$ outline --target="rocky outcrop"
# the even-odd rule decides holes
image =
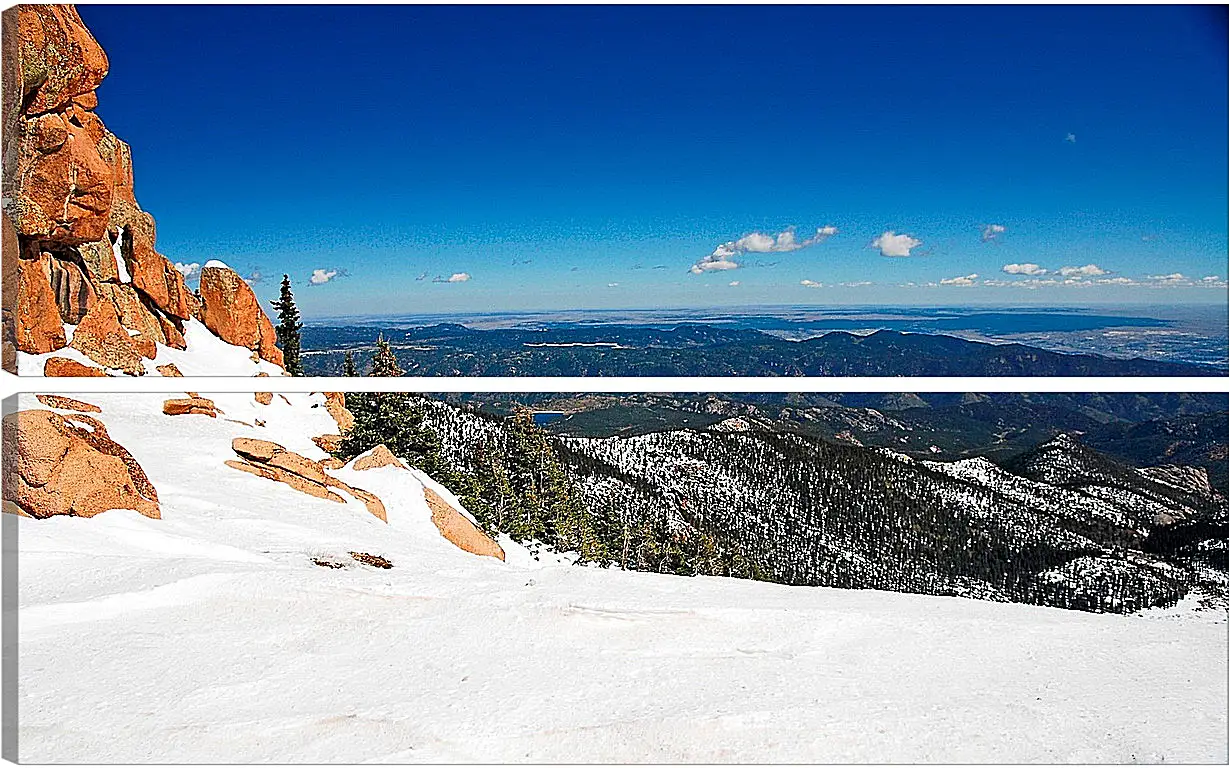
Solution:
[[[19,6],[4,14],[5,84],[6,92],[11,86],[16,93],[5,98],[20,96],[26,113],[41,114],[63,109],[75,101],[87,105],[94,98],[93,93],[108,72],[109,65],[106,55],[85,27],[75,9],[68,5]],[[17,67],[16,78],[10,79],[9,67]]]
[[[40,402],[49,407],[59,409],[77,411],[84,413],[100,413],[101,409],[98,406],[71,398],[57,395],[41,395],[36,395],[36,399]]]
[[[49,377],[104,377],[108,375],[104,370],[84,364],[68,358],[58,357],[51,357],[45,362],[43,375]]]
[[[325,407],[336,423],[340,433],[344,434],[353,428],[355,421],[354,416],[346,407],[345,394],[340,392],[325,392]]]
[[[163,377],[183,377],[182,373],[174,363],[168,363],[168,364],[157,366],[156,369]]]
[[[16,350],[36,355],[54,351],[68,345],[63,325],[83,322],[100,304],[111,304],[121,328],[137,332],[136,353],[152,359],[159,344],[186,349],[182,323],[202,312],[201,300],[191,292],[171,262],[156,250],[156,223],[135,201],[131,148],[108,130],[95,112],[98,101],[95,91],[108,72],[108,59],[72,5],[17,5],[3,13],[3,251],[5,279],[3,361],[8,370],[15,372]],[[257,350],[263,359],[282,364],[272,327],[249,289],[237,275],[221,284],[210,317],[233,316],[222,325],[239,330],[232,338],[255,335],[258,345],[225,339]],[[98,362],[134,375],[142,371],[122,352],[124,365]],[[226,299],[225,290],[239,298]]]
[[[232,442],[232,449],[242,460],[226,460],[226,464],[233,468],[283,483],[304,493],[320,498],[341,503],[346,499],[336,491],[342,491],[362,501],[371,514],[383,521],[387,521],[386,510],[381,500],[370,492],[350,486],[327,474],[322,464],[287,450],[277,443],[253,438],[235,438]]]
[[[39,354],[56,350],[66,346],[67,339],[63,323],[58,312],[55,295],[39,260],[18,261],[15,271],[17,278],[17,287],[13,312],[18,321],[15,326],[13,339],[17,350],[33,354]]]
[[[141,375],[145,372],[141,362],[142,358],[128,331],[120,324],[114,305],[108,302],[98,302],[75,329],[70,346],[105,368],[118,369],[132,375]]]
[[[402,469],[406,469],[405,465],[382,444],[381,444],[362,456],[358,457],[353,463],[352,468],[358,471],[364,471],[387,466],[394,466]]]
[[[325,407],[337,425],[339,430],[343,434],[329,433],[317,436],[312,438],[313,442],[323,450],[331,454],[336,453],[340,448],[344,439],[344,433],[349,431],[354,426],[354,417],[346,407],[344,393],[334,392],[325,392]]]
[[[279,365],[283,364],[282,352],[275,346],[276,333],[269,319],[263,312],[253,291],[237,273],[225,266],[207,266],[201,269],[200,283],[201,299],[200,318],[205,325],[223,341],[252,350],[263,359]]]
[[[163,413],[170,416],[197,414],[216,418],[220,412],[211,399],[196,396],[187,398],[169,399],[163,403]]]
[[[75,325],[81,321],[98,299],[97,291],[89,280],[80,266],[73,262],[54,258],[48,254],[41,254],[39,261],[48,278],[60,319],[69,324]]]
[[[37,518],[64,515],[90,517],[112,509],[130,509],[152,518],[161,517],[157,493],[140,466],[128,451],[109,437],[103,424],[95,418],[79,414],[66,417],[47,410],[23,410],[3,418],[3,495],[5,510]]]
[[[497,558],[501,560],[505,560],[505,553],[499,545],[467,518],[449,504],[437,493],[424,486],[424,495],[432,514],[432,520],[443,537],[458,547],[473,554]]]
[[[326,452],[332,454],[340,450],[344,437],[336,434],[324,434],[312,438],[313,443]]]
[[[502,560],[506,557],[503,548],[469,519],[443,499],[435,490],[423,486],[424,497],[431,512],[432,522],[444,538],[459,548],[476,555],[493,557]],[[385,446],[381,444],[354,460],[350,467],[357,471],[366,471],[392,466],[406,471],[406,465]]]
[[[254,398],[260,405],[268,405],[272,403],[273,397],[273,392],[258,392],[254,393]],[[268,374],[264,372],[257,373],[257,378],[267,378]]]

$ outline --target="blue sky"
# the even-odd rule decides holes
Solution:
[[[138,200],[158,220],[159,250],[184,265],[220,259],[256,281],[257,294],[270,299],[283,272],[291,274],[304,315],[583,308],[716,306],[772,303],[867,304],[1226,302],[1228,235],[1225,9],[1209,7],[767,7],[83,6],[78,9],[112,60],[97,110],[113,131],[133,146]]]

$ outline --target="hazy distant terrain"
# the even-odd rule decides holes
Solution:
[[[702,310],[398,316],[317,321],[304,330],[307,373],[318,375],[340,374],[345,351],[352,351],[361,372],[380,335],[390,340],[406,375],[660,375],[746,375],[769,376],[836,375],[1203,375],[1229,367],[1224,312],[1219,306],[1087,310],[1053,309],[885,308]]]

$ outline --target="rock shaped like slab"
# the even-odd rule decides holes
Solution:
[[[235,438],[232,442],[232,448],[244,461],[229,460],[225,462],[228,466],[286,484],[295,489],[316,497],[344,503],[345,499],[333,490],[340,490],[362,501],[372,515],[386,522],[387,518],[386,510],[381,500],[370,492],[350,486],[327,474],[322,463],[314,461],[288,450],[274,442],[252,438]]]
[[[200,286],[201,299],[200,320],[217,336],[228,343],[249,349],[259,354],[260,358],[279,365],[283,364],[282,352],[275,346],[276,334],[271,322],[261,308],[253,291],[237,273],[225,266],[207,266],[201,269]]]
[[[101,408],[93,404],[84,402],[76,399],[57,395],[49,395],[39,394],[35,398],[48,407],[65,410],[72,410],[84,413],[101,413]]]
[[[58,357],[52,357],[45,361],[43,375],[47,377],[104,377],[108,375],[104,370],[84,364],[68,358]]]
[[[219,412],[212,400],[200,396],[165,400],[163,406],[163,413],[170,416],[197,414],[216,418]]]
[[[445,501],[440,495],[430,488],[423,488],[426,501],[432,513],[432,521],[439,530],[442,536],[459,548],[476,555],[492,557],[501,560],[505,560],[505,553],[499,545],[467,518]]]

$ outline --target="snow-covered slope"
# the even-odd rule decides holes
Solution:
[[[633,573],[537,561],[506,539],[507,563],[452,547],[430,523],[419,474],[392,469],[334,471],[339,479],[378,494],[388,508],[387,525],[360,504],[329,502],[225,466],[234,436],[259,437],[311,458],[324,458],[310,437],[337,430],[319,396],[288,395],[263,406],[247,395],[212,396],[224,416],[164,416],[161,395],[87,395],[111,436],[133,454],[159,492],[162,520],[117,510],[92,518],[6,519],[19,535],[18,755],[22,761],[176,762],[719,761],[1222,762],[1226,760],[1226,627],[1223,618],[1182,608],[1123,617],[962,599]],[[352,561],[352,550],[384,556],[394,567],[381,570]],[[21,408],[46,407],[22,395]]]
[[[179,350],[160,343],[156,344],[157,354],[154,359],[141,359],[145,375],[162,376],[157,367],[173,363],[183,376],[256,376],[262,373],[272,376],[284,375],[283,367],[262,359],[253,360],[251,350],[227,343],[214,334],[197,319],[189,319],[183,322],[187,350]],[[76,349],[66,346],[51,352],[35,354],[16,351],[18,376],[42,376],[47,359],[55,357],[66,358],[97,369],[98,364]],[[71,345],[75,325],[64,324],[65,334]],[[123,375],[122,371],[112,369],[107,372],[112,375]]]

